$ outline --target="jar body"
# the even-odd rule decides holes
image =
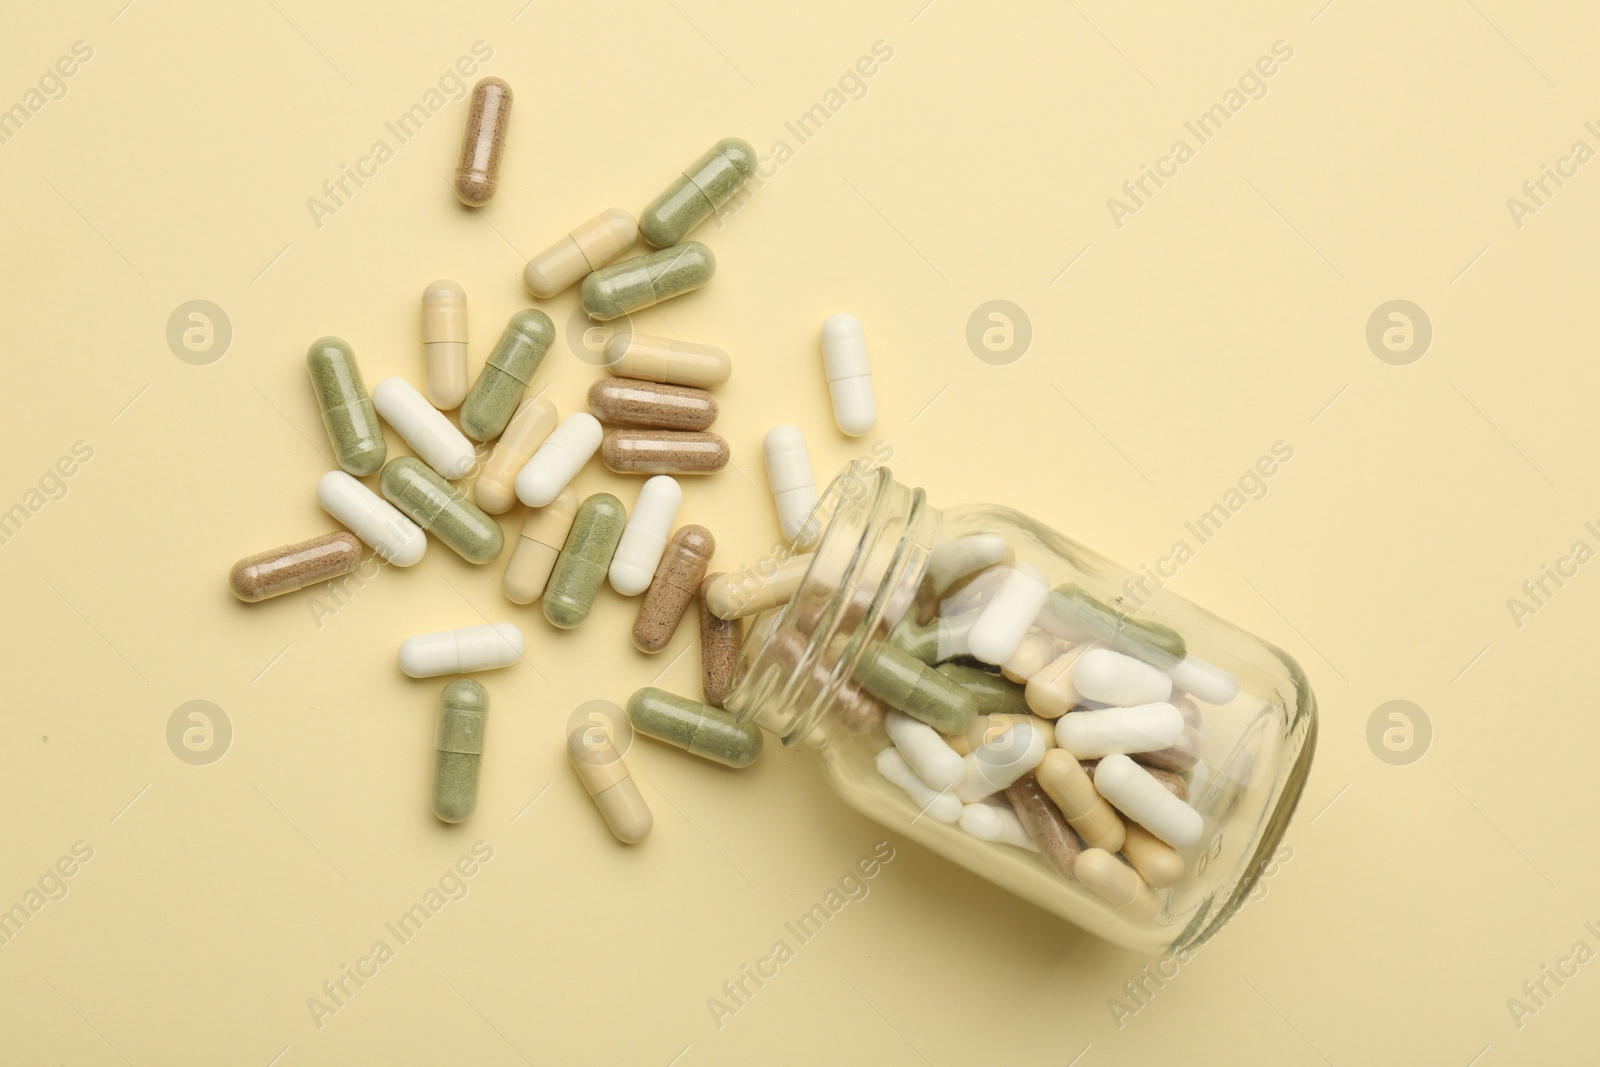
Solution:
[[[1298,664],[1274,647],[1012,509],[982,505],[935,509],[922,492],[896,484],[888,471],[854,464],[833,481],[791,554],[811,553],[807,574],[787,603],[756,618],[741,650],[725,706],[783,738],[816,751],[832,788],[855,809],[1002,887],[1124,948],[1153,953],[1191,947],[1213,934],[1236,911],[1278,845],[1308,773],[1316,732],[1315,699]],[[1077,832],[1082,811],[1054,798],[1064,753],[1117,802],[1108,810],[1129,833],[1108,841]],[[1147,814],[1149,778],[1189,808],[1156,791],[1160,814]],[[906,787],[907,754],[920,773]],[[1149,821],[1154,839],[1122,807]],[[1092,864],[1073,855],[1099,847]],[[1148,867],[1152,840],[1162,862]]]

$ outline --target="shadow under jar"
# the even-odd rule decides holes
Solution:
[[[997,885],[1119,946],[1152,954],[1198,945],[1237,912],[1280,842],[1308,775],[1316,737],[1316,701],[1302,670],[1285,652],[1163,589],[1138,601],[1137,575],[1016,511],[986,504],[935,509],[924,494],[858,462],[835,477],[806,526],[810,532],[784,556],[812,555],[804,578],[788,602],[755,618],[733,669],[726,709],[796,745],[816,751],[829,785],[856,810]],[[1124,849],[1090,847],[1068,827],[1047,793],[1059,775],[1034,775],[1041,749],[1031,730],[1058,747],[1059,722],[1134,702],[1171,705],[1181,720],[1182,739],[1161,750],[1134,751],[1098,762],[1117,765],[1118,780],[1090,763],[1108,787],[1153,771],[1163,817],[1145,828],[1122,812],[1129,831]],[[905,722],[892,705],[916,719],[938,705],[940,737],[965,760],[966,778],[918,789],[920,802],[878,768],[901,769],[885,722],[905,741]],[[1022,715],[978,716],[993,708],[937,670],[941,662],[980,669]],[[1187,831],[1162,857],[1161,875],[1123,882],[1149,860],[1153,837],[1175,825]],[[1105,700],[1090,699],[1072,687],[1075,657],[1101,649],[1076,681]],[[983,799],[971,779],[990,772],[1005,783]],[[1108,900],[1106,874],[1136,897]],[[1193,808],[1170,822],[1170,803]],[[1038,676],[1036,699],[1026,699],[1031,676]],[[1041,811],[1055,824],[1041,833]]]

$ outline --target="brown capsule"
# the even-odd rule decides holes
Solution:
[[[681,431],[704,431],[712,425],[718,413],[717,401],[708,391],[685,386],[627,378],[600,378],[590,387],[587,400],[591,413],[603,422],[625,427],[654,428]]]
[[[690,524],[679,529],[668,543],[654,576],[642,599],[633,634],[634,644],[640,651],[653,654],[661,651],[670,642],[690,604],[697,598],[709,561],[715,550],[715,540],[711,532],[703,526]]]
[[[606,466],[615,473],[666,474],[672,475],[710,473],[719,470],[729,462],[730,452],[727,442],[715,433],[627,429],[607,431],[602,442],[601,457]]]
[[[362,542],[349,531],[338,531],[241,559],[231,569],[229,579],[231,590],[238,599],[251,603],[282,595],[350,572],[359,564],[363,551]]]
[[[1018,818],[1029,835],[1054,867],[1070,882],[1077,882],[1076,861],[1083,849],[1083,843],[1057,807],[1038,782],[1036,775],[1030,772],[1024,775],[1004,791],[1011,802]]]
[[[512,90],[505,81],[497,77],[486,77],[477,82],[472,92],[460,157],[455,175],[454,188],[459,200],[470,207],[481,207],[493,197],[497,189],[502,152],[507,130],[512,101]]]
[[[706,603],[706,587],[720,575],[712,574],[703,579],[699,592],[699,619],[701,639],[702,693],[705,702],[716,707],[723,707],[742,640],[742,623],[737,619],[723,619],[712,613]]]

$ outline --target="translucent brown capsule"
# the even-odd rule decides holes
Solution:
[[[703,431],[711,426],[718,414],[718,404],[710,393],[702,389],[630,378],[613,377],[597,379],[588,392],[588,408],[600,421],[623,427],[664,429],[679,431]]]
[[[652,581],[644,595],[633,631],[633,642],[640,651],[654,653],[661,651],[670,642],[689,607],[696,599],[708,565],[715,550],[715,539],[706,527],[690,524],[678,530],[667,545]]]
[[[468,206],[479,207],[487,203],[496,193],[502,153],[508,125],[513,95],[510,86],[498,77],[486,77],[477,82],[472,92],[460,157],[455,175],[454,187],[458,199]]]
[[[611,430],[606,433],[600,450],[604,464],[614,473],[667,474],[671,475],[711,473],[721,469],[729,462],[730,450],[726,441],[717,434],[706,432],[684,432],[661,430]]]
[[[360,563],[363,550],[362,542],[351,532],[339,531],[297,543],[283,546],[239,560],[229,572],[230,589],[239,600],[249,603],[257,602],[291,592],[349,573]]]

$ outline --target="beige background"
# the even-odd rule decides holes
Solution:
[[[1600,579],[1586,566],[1518,629],[1505,602],[1580,539],[1597,549],[1592,298],[1600,175],[1590,163],[1517,227],[1505,202],[1600,120],[1592,50],[1600,16],[1582,4],[1304,2],[1128,10],[1113,4],[822,3],[776,8],[695,1],[341,7],[295,0],[224,4],[101,3],[5,6],[0,107],[16,103],[79,40],[94,54],[0,151],[9,378],[0,402],[0,509],[19,503],[79,440],[94,454],[0,551],[5,607],[0,906],[18,902],[80,840],[94,855],[0,952],[0,1060],[7,1064],[616,1063],[1143,1063],[1557,1063],[1592,1058],[1600,965],[1585,966],[1519,1027],[1506,1005],[1597,921],[1592,636]],[[639,327],[725,345],[738,363],[717,428],[734,444],[734,468],[689,488],[681,519],[714,527],[724,568],[760,555],[776,538],[758,442],[776,420],[806,426],[820,476],[881,441],[898,475],[944,502],[1009,502],[1129,564],[1152,563],[1277,440],[1295,457],[1173,581],[1176,590],[1284,646],[1306,667],[1322,703],[1321,748],[1282,863],[1256,901],[1119,1027],[1108,1004],[1144,965],[906,844],[854,902],[719,1030],[705,1004],[886,835],[832,798],[808,755],[778,750],[736,774],[642,741],[629,759],[658,820],[642,848],[617,846],[565,765],[560,743],[572,708],[649,682],[694,691],[693,625],[657,660],[630,649],[631,605],[607,590],[587,626],[563,635],[501,597],[498,564],[476,570],[436,543],[412,572],[385,571],[320,621],[306,592],[254,607],[233,602],[223,579],[236,557],[330,529],[311,492],[328,454],[301,360],[319,334],[349,338],[370,384],[391,373],[421,382],[416,300],[432,277],[458,278],[471,292],[474,367],[517,307],[524,259],[605,206],[640,207],[714,139],[731,134],[796,150],[733,220],[701,229],[721,268],[704,292],[638,316]],[[485,679],[495,700],[480,808],[465,827],[442,827],[426,811],[437,681],[408,682],[393,664],[402,637],[489,618],[523,622],[531,661]],[[479,40],[518,93],[499,197],[475,218],[447,190],[466,105],[452,100],[403,146],[384,130]],[[821,319],[844,308],[867,323],[883,415],[872,437],[852,442],[832,430],[814,339]],[[494,859],[320,1029],[306,1005],[480,839]],[[1120,229],[1106,204],[1280,40],[1294,57]],[[964,338],[974,308],[999,297],[1029,310],[1033,346],[1011,366],[980,362]],[[1402,297],[1424,308],[1436,336],[1412,366],[1381,363],[1364,340],[1375,307]],[[223,307],[235,334],[223,359],[195,367],[168,350],[167,316],[191,298]],[[1391,698],[1419,704],[1435,732],[1425,759],[1393,767],[1368,748],[1367,719]],[[217,703],[234,728],[224,759],[192,767],[167,747],[168,717],[193,698]],[[894,54],[807,144],[785,129],[880,40]],[[305,202],[382,137],[395,154],[319,229]],[[540,375],[566,413],[595,373],[560,340]],[[579,489],[636,488],[592,466]],[[542,304],[565,333],[574,293]]]

